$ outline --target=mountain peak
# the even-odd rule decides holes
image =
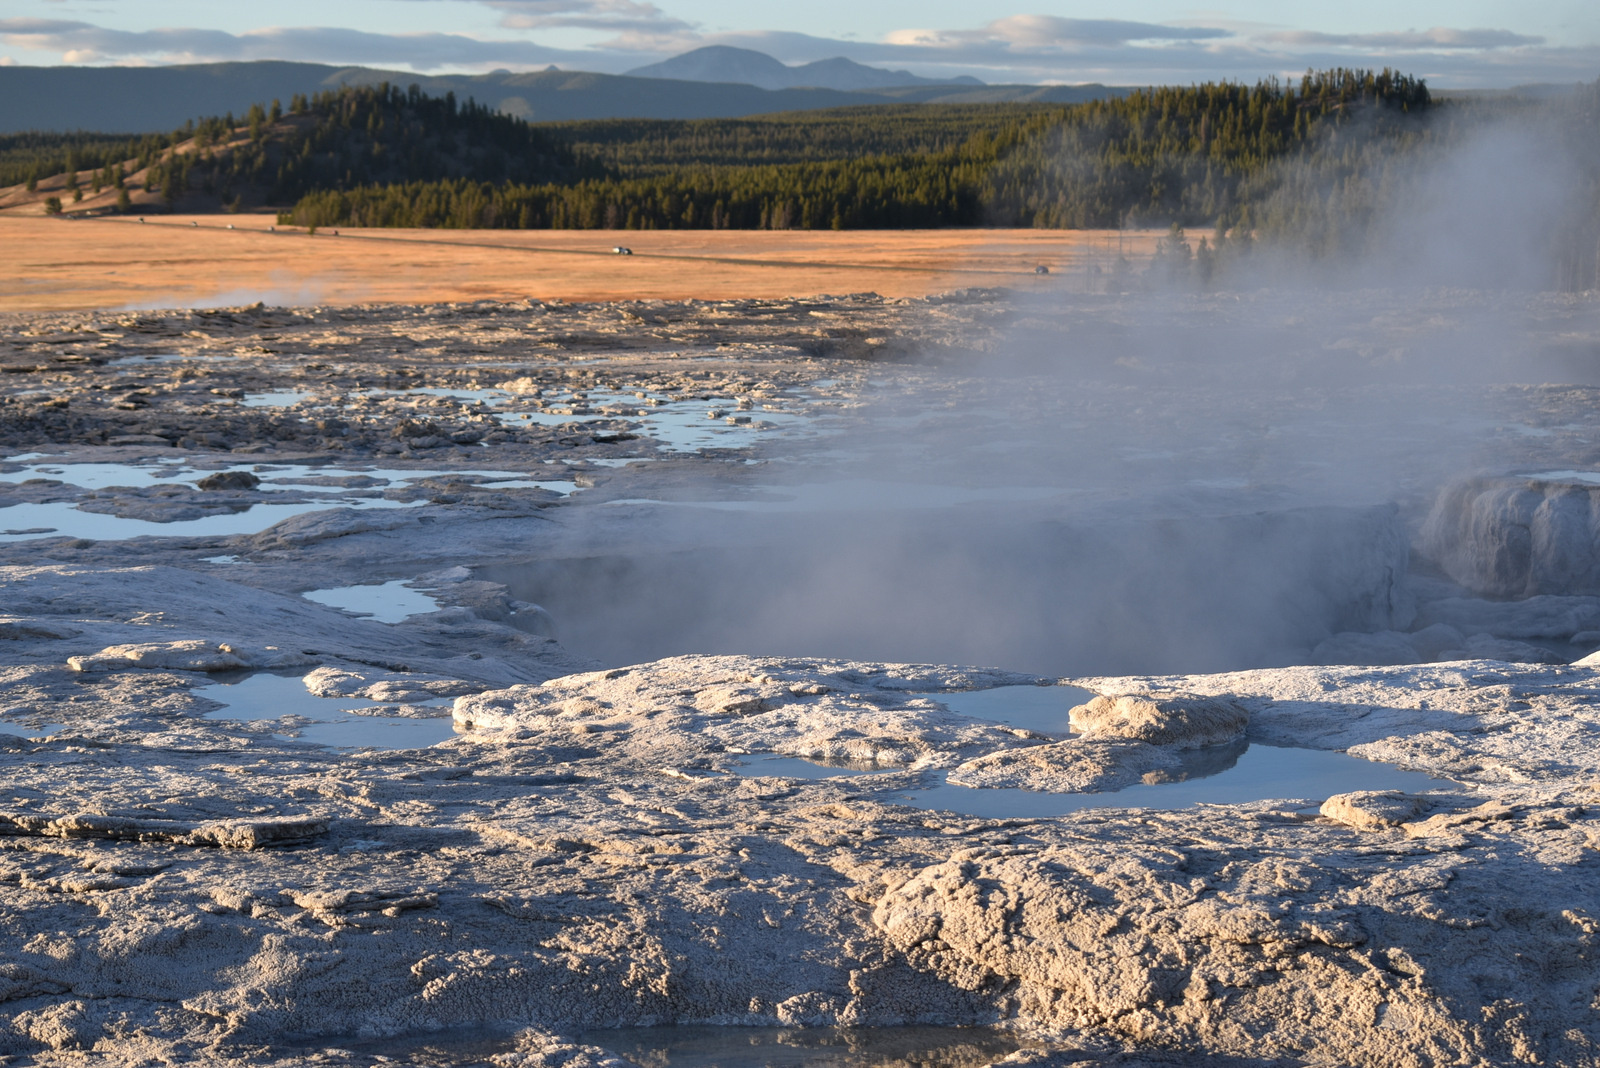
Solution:
[[[696,49],[672,58],[628,71],[629,76],[703,82],[740,83],[771,90],[806,87],[849,91],[918,85],[951,84],[983,84],[974,78],[934,79],[921,77],[902,70],[887,70],[864,65],[845,57],[835,57],[792,67],[767,54],[755,50],[723,45],[712,45]]]

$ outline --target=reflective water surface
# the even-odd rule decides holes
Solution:
[[[1413,792],[1459,789],[1456,783],[1335,751],[1250,744],[1244,748],[1221,746],[1189,752],[1190,766],[1150,773],[1144,782],[1114,792],[1063,794],[1014,789],[977,789],[945,783],[889,798],[916,807],[990,818],[1052,817],[1093,808],[1134,808],[1179,809],[1198,804],[1237,804],[1274,800],[1304,801],[1313,808],[1334,794],[1358,790],[1395,790]]]
[[[164,522],[82,510],[76,501],[29,502],[0,507],[0,541],[47,537],[66,537],[115,540],[144,536],[208,537],[258,533],[287,518],[333,508],[404,508],[427,504],[425,499],[398,501],[383,496],[385,490],[432,479],[457,479],[496,489],[539,488],[565,496],[579,490],[573,480],[531,478],[524,472],[497,470],[462,471],[258,463],[192,466],[187,458],[163,458],[145,463],[38,463],[39,454],[25,454],[0,460],[0,482],[19,483],[45,478],[89,490],[136,489],[183,484],[193,486],[209,476],[223,472],[248,472],[260,480],[254,491],[264,495],[289,491],[313,499],[279,504],[250,497],[226,498],[227,511],[195,518]]]
[[[337,608],[355,615],[366,616],[385,623],[397,623],[412,615],[437,611],[440,605],[432,596],[412,588],[403,580],[394,580],[382,584],[360,585],[307,591],[301,595],[310,600]]]
[[[297,717],[273,736],[281,740],[292,740],[339,748],[407,749],[427,746],[454,736],[453,720],[447,715],[451,699],[437,698],[413,704],[440,708],[439,718],[420,718],[370,713],[385,707],[364,699],[318,697],[308,691],[301,676],[259,672],[194,689],[190,693],[227,706],[204,714],[205,719],[252,722]]]
[[[1071,709],[1096,697],[1092,691],[1079,687],[1059,685],[1050,686],[1016,685],[953,693],[939,693],[931,696],[953,712],[1049,735],[1064,736],[1070,733],[1068,718]]]

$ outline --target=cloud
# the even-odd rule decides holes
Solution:
[[[1289,31],[1265,35],[1264,39],[1288,46],[1345,47],[1366,50],[1484,50],[1539,45],[1545,43],[1543,37],[1521,35],[1504,30],[1488,29],[1456,29],[1437,27],[1425,31],[1355,34],[1333,34],[1305,31]]]
[[[886,40],[888,44],[933,49],[965,49],[974,45],[999,47],[1029,52],[1079,49],[1085,47],[1119,45],[1142,41],[1201,40],[1232,36],[1229,30],[1207,27],[1184,27],[1116,20],[1074,19],[1043,15],[1014,15],[994,20],[977,30],[902,30],[891,33]]]
[[[501,26],[515,29],[570,28],[612,30],[626,32],[667,33],[692,29],[690,24],[667,14],[651,3],[634,0],[479,0],[487,6],[502,13]]]
[[[15,18],[0,20],[0,41],[15,48],[58,53],[64,62],[77,64],[152,59],[172,63],[273,59],[346,64],[404,65],[419,70],[446,68],[530,67],[558,63],[580,66],[596,57],[596,52],[552,49],[527,40],[489,40],[447,33],[383,34],[339,27],[273,27],[236,34],[197,28],[166,28],[137,31],[115,30],[75,21]]]

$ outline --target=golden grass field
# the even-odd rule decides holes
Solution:
[[[268,215],[151,216],[142,224],[132,217],[66,218],[5,214],[0,219],[0,312],[212,305],[462,301],[523,299],[564,300],[772,298],[873,291],[886,296],[921,296],[970,285],[1083,291],[1122,254],[1137,267],[1147,260],[1162,232],[997,230],[855,231],[493,231],[345,229],[309,235],[302,229],[277,227]],[[632,257],[612,253],[618,244],[633,249]]]

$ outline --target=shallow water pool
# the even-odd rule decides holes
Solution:
[[[1210,770],[1194,766],[1153,773],[1146,779],[1174,777],[1178,781],[1148,781],[1113,792],[1064,794],[1015,789],[980,789],[943,783],[886,799],[917,807],[990,818],[1053,817],[1093,808],[1134,808],[1179,809],[1199,804],[1240,804],[1271,800],[1308,801],[1314,808],[1331,795],[1358,790],[1392,790],[1418,792],[1460,789],[1456,783],[1335,751],[1251,744],[1241,750],[1224,746],[1192,751],[1191,760],[1217,759],[1223,766]]]
[[[312,501],[289,504],[255,504],[244,510],[164,523],[79,510],[72,502],[33,503],[16,504],[0,510],[0,541],[47,537],[64,537],[100,540],[120,540],[144,536],[167,537],[212,537],[259,533],[280,522],[299,515],[336,508],[368,509],[417,507],[428,501],[400,502],[374,498],[352,500]]]
[[[146,353],[120,357],[106,361],[105,366],[110,367],[123,367],[149,363],[161,364],[188,359],[202,359],[211,358],[195,354],[173,353]]]
[[[236,498],[237,510],[194,519],[163,522],[84,511],[73,501],[21,503],[0,508],[0,541],[45,537],[66,537],[113,541],[142,536],[209,537],[258,533],[287,518],[333,508],[404,508],[427,504],[426,500],[396,501],[380,496],[385,488],[429,479],[452,478],[498,489],[539,488],[565,496],[580,489],[574,480],[530,479],[526,473],[500,470],[470,471],[353,468],[296,464],[240,464],[193,468],[183,459],[164,459],[150,463],[37,463],[38,453],[0,459],[4,466],[22,465],[13,470],[0,470],[0,482],[22,483],[32,479],[49,478],[86,489],[139,488],[178,484],[194,485],[206,477],[224,471],[246,471],[259,477],[259,493],[292,492],[315,497],[311,500],[283,504]]]
[[[939,693],[929,695],[953,712],[1049,735],[1064,736],[1070,733],[1068,718],[1071,709],[1092,699],[1097,695],[1082,687],[1059,685],[1015,685],[952,693]]]
[[[294,390],[279,390],[248,393],[239,403],[246,407],[262,408],[281,407],[289,407],[309,398],[312,394],[308,391]]]
[[[35,727],[8,720],[0,720],[0,735],[8,735],[26,740],[32,740],[48,738],[66,729],[66,724],[62,723],[47,722]]]
[[[361,585],[313,590],[301,594],[305,598],[355,615],[369,617],[384,623],[399,623],[410,616],[438,611],[440,606],[437,600],[424,592],[412,588],[402,579],[379,584]]]
[[[383,707],[369,700],[318,697],[307,690],[302,676],[258,672],[234,680],[222,681],[190,691],[195,696],[222,703],[225,707],[203,714],[204,719],[251,722],[295,716],[313,721],[274,735],[276,739],[343,748],[408,749],[425,747],[454,736],[455,730],[447,710],[451,699],[437,698],[415,704],[441,708],[438,719],[356,713]]]

